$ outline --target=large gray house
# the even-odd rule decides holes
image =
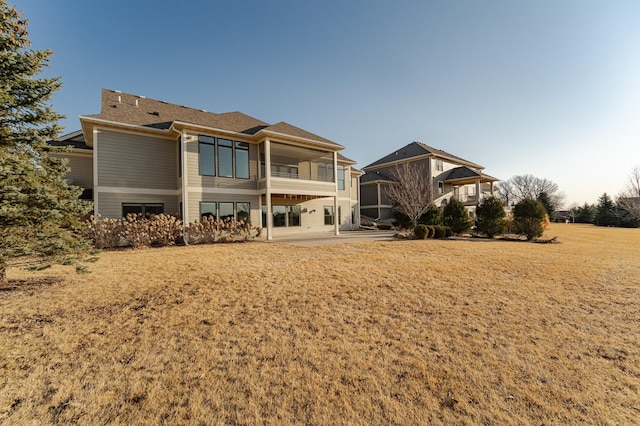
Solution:
[[[455,198],[464,203],[471,218],[475,216],[475,208],[483,196],[493,194],[494,183],[499,180],[484,173],[484,167],[462,158],[419,142],[413,142],[362,168],[365,174],[360,177],[361,207],[361,214],[374,220],[390,220],[394,218],[393,205],[386,195],[384,190],[385,186],[393,184],[392,173],[396,166],[409,162],[419,164],[433,183],[434,204],[439,207],[445,206],[451,198]]]
[[[339,154],[344,146],[284,122],[270,124],[239,112],[218,114],[103,88],[101,113],[80,117],[81,130],[66,135],[51,143],[55,145],[71,146],[71,151],[59,154],[69,159],[70,171],[67,177],[72,183],[86,189],[82,197],[93,200],[95,213],[107,218],[119,218],[129,213],[160,213],[179,214],[189,223],[205,215],[213,215],[220,218],[250,219],[253,224],[267,229],[267,238],[301,232],[333,232],[356,228],[360,225],[359,178],[362,173],[353,167],[355,162]]]

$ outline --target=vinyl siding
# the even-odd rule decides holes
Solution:
[[[108,130],[103,130],[99,133],[96,153],[98,161],[98,185],[102,187],[114,187],[160,189],[177,189],[177,141]]]
[[[64,178],[72,180],[72,184],[80,187],[84,189],[93,189],[93,160],[92,156],[84,155],[80,155],[72,153],[65,153],[63,154],[52,154],[53,157],[65,158],[69,159],[68,166],[70,169]]]

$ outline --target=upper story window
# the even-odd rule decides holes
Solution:
[[[333,163],[329,163],[319,162],[318,165],[318,181],[333,182],[334,180]]]
[[[212,136],[198,135],[199,147],[199,161],[200,175],[208,176],[233,177],[241,179],[249,179],[249,144],[244,142],[234,141],[227,139],[210,137]]]
[[[340,190],[344,190],[345,188],[345,166],[341,165],[338,165],[337,171],[338,177],[338,189]]]
[[[200,135],[198,136],[199,146],[199,163],[200,175],[212,176],[216,176],[216,166],[215,143],[215,138],[208,136]]]
[[[441,159],[435,159],[435,165],[436,171],[443,171],[444,169],[443,160]]]
[[[218,148],[218,175],[222,177],[233,177],[233,141],[227,139],[217,138]]]

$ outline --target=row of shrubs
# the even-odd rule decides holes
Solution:
[[[450,227],[439,225],[430,225],[418,224],[414,229],[414,234],[417,239],[427,239],[431,238],[438,239],[450,237],[453,235],[452,229]]]
[[[184,226],[183,221],[172,215],[162,214],[146,216],[141,214],[129,214],[123,219],[110,219],[97,216],[91,216],[78,231],[82,235],[93,243],[96,248],[101,249],[129,246],[135,248],[168,246],[178,244],[206,244],[211,243],[247,241],[261,236],[261,228],[251,226],[251,222],[239,221],[228,219],[216,219],[211,216],[206,216],[197,221]]]

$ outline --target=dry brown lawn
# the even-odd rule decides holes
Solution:
[[[546,235],[559,237],[560,245],[492,241],[411,241],[369,242],[306,248],[277,243],[255,243],[104,252],[89,275],[76,275],[67,266],[32,274],[10,269],[11,285],[0,290],[0,424],[68,423],[177,424],[638,424],[640,420],[640,231],[565,224],[553,226]]]

